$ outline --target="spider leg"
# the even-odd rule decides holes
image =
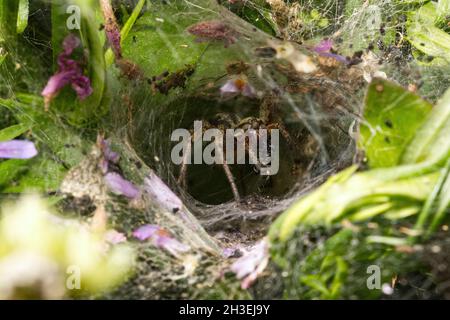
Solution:
[[[187,166],[188,160],[191,156],[192,138],[190,138],[186,149],[186,153],[184,155],[180,170],[179,176],[177,182],[182,188],[186,188],[187,184]]]
[[[194,141],[195,144],[195,135],[193,130],[190,130],[191,135],[191,139],[188,142],[187,149],[186,147],[186,152],[184,155],[180,170],[179,176],[177,180],[178,185],[182,187],[182,188],[186,188],[187,184],[187,176],[188,160],[191,156],[192,148],[192,142]],[[209,126],[209,123],[206,124]]]
[[[224,156],[223,151],[223,146],[221,142],[217,141],[216,142],[217,146],[218,146],[217,150],[219,151],[219,155],[222,159],[222,166],[224,170],[227,179],[230,185],[234,198],[237,203],[240,203],[241,199],[239,193],[235,180],[228,164]]]
[[[286,141],[291,149],[291,150],[295,150],[297,149],[297,145],[295,144],[294,140],[283,124],[279,123],[273,123],[268,126],[269,131],[273,129],[278,129],[283,137]]]
[[[258,171],[260,171],[262,166],[260,161],[259,160],[257,153],[257,150],[256,152],[251,148],[250,147],[248,143],[245,144],[245,149],[251,160]]]

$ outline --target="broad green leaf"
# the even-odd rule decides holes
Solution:
[[[29,8],[29,1],[27,0],[19,0],[18,12],[17,21],[17,33],[20,34],[25,30],[28,24]]]
[[[345,181],[356,171],[357,167],[353,166],[342,171],[332,176],[322,185],[312,193],[297,201],[289,208],[280,215],[272,225],[269,231],[269,237],[272,241],[278,239],[285,242],[293,233],[296,227],[306,219],[316,204],[324,197],[331,187],[336,183]]]
[[[4,129],[0,130],[0,141],[7,141],[13,139],[17,137],[25,132],[30,129],[30,125],[28,124],[17,124]]]
[[[412,140],[406,149],[402,157],[401,162],[403,164],[415,163],[431,159],[436,159],[439,161],[446,161],[449,155],[450,149],[450,131],[450,89],[448,89],[441,99],[438,102],[426,119],[422,126],[417,130]]]
[[[417,22],[412,24],[408,28],[408,35],[407,39],[412,45],[420,51],[427,55],[434,57],[445,59],[450,64],[450,35],[445,32],[439,28],[432,25]]]
[[[364,149],[370,168],[389,167],[397,165],[400,161],[402,154],[410,141],[414,136],[416,131],[424,122],[428,113],[432,110],[432,105],[422,99],[418,96],[391,82],[380,79],[374,79],[369,87],[365,100],[364,117],[364,121],[361,127],[361,134],[360,147]]]
[[[437,7],[437,12],[440,17],[445,17],[449,15],[450,13],[450,0],[438,0]]]
[[[244,49],[239,42],[244,40],[239,40],[225,49],[223,41],[211,41],[199,43],[195,36],[186,31],[187,28],[202,21],[217,20],[223,19],[220,10],[226,10],[218,5],[217,11],[201,8],[209,8],[212,4],[208,1],[198,1],[194,4],[182,1],[178,1],[165,4],[152,1],[147,10],[134,25],[128,36],[124,41],[123,46],[124,56],[139,65],[147,77],[157,76],[167,71],[174,72],[184,69],[188,65],[196,65],[195,74],[190,78],[192,83],[197,82],[195,86],[204,79],[215,79],[225,75],[227,62],[244,61],[248,60],[248,55],[244,53]],[[253,41],[261,34],[255,32]],[[191,14],[180,14],[180,12],[188,12]],[[238,23],[232,27],[239,28]],[[246,39],[242,35],[239,39]]]
[[[387,211],[392,208],[394,204],[390,202],[389,202],[378,205],[375,205],[368,208],[364,208],[360,210],[355,214],[350,217],[351,222],[352,221],[358,221],[369,220],[374,217],[382,213]]]
[[[187,15],[178,15],[176,14],[187,9],[179,2],[175,4],[164,5],[157,3],[152,3],[148,11],[136,22],[127,39],[124,39],[123,49],[125,57],[129,58],[139,65],[146,72],[148,76],[160,74],[166,70],[175,71],[182,68],[187,64],[195,64],[200,56],[206,45],[204,44],[198,44],[194,42],[194,37],[185,33],[185,29],[191,25],[199,21],[202,17]]]
[[[415,23],[421,23],[430,25],[434,25],[434,24],[438,19],[438,13],[436,7],[436,5],[432,2],[430,2],[420,7],[417,11],[413,11],[408,15],[410,20],[415,21]]]
[[[399,4],[423,4],[429,1],[430,0],[397,0],[395,1]]]
[[[385,214],[384,213],[384,217],[390,220],[398,220],[406,218],[416,214],[420,211],[420,207],[416,206],[412,206],[414,207],[406,207],[402,209],[397,209],[390,211]]]

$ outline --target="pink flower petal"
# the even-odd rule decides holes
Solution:
[[[61,89],[67,85],[71,84],[73,89],[75,90],[80,100],[82,100],[92,94],[93,90],[89,78],[83,75],[83,71],[78,62],[70,58],[70,56],[73,52],[80,44],[80,40],[72,34],[69,34],[65,39],[63,43],[63,50],[59,55],[57,60],[58,62],[59,70],[48,80],[47,84],[41,93],[44,98],[46,109],[48,109],[49,104],[54,97],[58,94]]]
[[[180,242],[172,237],[170,235],[166,230],[156,225],[147,224],[138,228],[133,232],[133,236],[142,241],[151,240],[156,247],[161,248],[167,251],[173,255],[177,256],[181,253],[186,252],[190,250],[189,246]]]
[[[164,235],[160,236],[157,233],[154,237],[154,243],[156,246],[164,249],[171,253],[172,255],[176,256],[180,253],[184,253],[190,250],[189,246],[184,244],[173,238]]]
[[[57,95],[61,89],[71,82],[73,77],[76,75],[76,72],[72,70],[66,70],[68,71],[64,71],[56,73],[56,74],[49,78],[48,82],[46,86],[41,93],[41,95],[45,97],[47,99],[51,99]]]
[[[240,286],[244,289],[247,289],[257,278],[264,270],[267,265],[269,260],[268,249],[268,244],[266,240],[262,240],[257,244],[248,252],[242,257],[235,261],[231,267],[231,269],[236,275],[237,279],[243,279]]]
[[[254,97],[256,94],[256,92],[254,88],[248,82],[245,76],[239,76],[241,77],[234,78],[227,81],[220,89],[221,94],[223,95],[240,93],[244,96],[250,97]]]
[[[322,53],[319,55],[323,56],[333,58],[336,60],[346,64],[350,63],[349,62],[349,60],[345,57],[341,55],[330,53]]]
[[[116,57],[116,58],[120,59],[122,57],[121,48],[121,38],[120,31],[118,30],[113,27],[111,28],[105,28],[108,41]]]
[[[72,78],[72,88],[74,89],[78,96],[80,100],[83,100],[92,94],[93,91],[89,78],[80,74],[78,74],[78,75]]]
[[[105,235],[105,241],[106,241],[112,244],[117,244],[125,242],[127,239],[125,235],[113,229],[112,230],[108,230]]]
[[[224,248],[222,251],[222,256],[225,258],[229,258],[236,254],[237,249],[235,248]]]
[[[144,241],[151,237],[161,228],[156,225],[152,225],[148,224],[143,226],[142,226],[137,229],[133,232],[133,236],[142,241]]]
[[[236,86],[235,81],[236,80],[228,80],[220,89],[220,90],[222,94],[233,93],[239,93],[240,91],[240,89]]]
[[[70,34],[64,39],[63,44],[63,51],[66,56],[68,56],[72,54],[75,48],[79,47],[81,43],[80,39],[73,34]]]
[[[17,159],[27,159],[32,158],[37,155],[37,151],[33,142],[28,141],[24,140],[11,140],[4,142],[0,142],[0,158]]]
[[[138,197],[140,193],[138,188],[134,184],[129,181],[124,179],[121,175],[113,172],[105,174],[105,182],[112,192],[119,195],[123,195],[131,199]]]
[[[179,210],[182,208],[183,204],[181,200],[156,174],[152,172],[148,177],[144,179],[144,187],[145,191],[149,194],[165,208],[171,212]]]
[[[256,92],[254,88],[249,84],[247,83],[244,87],[242,91],[242,95],[248,97],[254,97],[256,96]]]
[[[330,52],[330,49],[331,51],[333,45],[333,41],[330,39],[323,39],[318,45],[313,48],[314,51],[318,53]]]
[[[333,45],[333,41],[330,39],[324,39],[316,46],[312,49],[314,51],[320,55],[321,56],[332,58],[345,64],[348,64],[349,62],[347,58],[341,55],[337,54],[331,52]]]

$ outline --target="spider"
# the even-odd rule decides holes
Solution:
[[[286,141],[288,145],[292,150],[296,148],[294,141],[284,125],[281,118],[278,114],[278,99],[273,95],[266,95],[262,100],[259,109],[259,117],[252,117],[240,118],[236,114],[224,113],[219,113],[210,121],[203,121],[203,133],[208,129],[219,129],[225,138],[225,133],[227,129],[241,129],[245,132],[250,129],[256,130],[252,132],[259,133],[258,129],[266,129],[269,138],[272,129],[278,129],[282,136]],[[236,203],[241,203],[241,198],[234,177],[224,156],[226,149],[224,146],[224,141],[214,141],[217,147],[215,150],[219,150],[220,154],[218,155],[222,160],[222,166],[234,197]],[[195,136],[191,129],[191,138],[187,146],[187,151],[184,155],[178,179],[178,184],[185,189],[186,186],[188,165],[192,150],[192,143],[195,142]],[[264,166],[260,162],[253,149],[249,147],[249,140],[245,138],[245,152],[251,160],[252,158],[256,171],[262,170]],[[240,134],[236,134],[234,138],[236,142]],[[270,143],[268,143],[268,148],[267,153],[270,154]]]

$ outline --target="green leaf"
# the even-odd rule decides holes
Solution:
[[[324,296],[326,296],[330,295],[330,292],[326,286],[321,280],[319,275],[308,275],[300,277],[300,282],[319,292]]]
[[[18,14],[17,19],[17,33],[20,34],[25,30],[28,24],[29,7],[29,3],[28,0],[19,0]]]
[[[427,236],[431,235],[440,225],[449,211],[450,205],[450,175],[447,169],[447,175],[446,179],[441,188],[439,196],[437,200],[437,209],[428,229]]]
[[[369,207],[370,208],[363,208],[353,215],[350,218],[351,221],[358,221],[369,220],[374,217],[382,213],[387,211],[392,208],[394,204],[390,202],[386,202],[378,205],[374,205]]]
[[[415,21],[415,23],[420,23],[424,24],[433,25],[438,19],[438,13],[436,7],[436,5],[432,2],[430,2],[420,7],[417,11],[413,11],[409,13],[409,20],[411,21]]]
[[[145,3],[145,0],[140,0],[138,4],[135,7],[132,13],[123,27],[122,26],[121,33],[121,46],[128,37],[129,33],[136,22],[139,15]],[[111,65],[114,59],[114,55],[110,47],[105,54],[105,57],[106,65],[109,66]]]
[[[73,1],[80,7],[82,13],[81,18],[81,37],[85,51],[87,49],[89,53],[89,76],[93,92],[90,96],[83,101],[79,105],[70,116],[71,122],[75,124],[82,124],[96,120],[107,112],[107,106],[102,106],[102,101],[106,88],[106,72],[103,45],[101,40],[103,32],[99,32],[99,26],[97,18],[97,14],[99,10],[98,1],[88,0],[77,0]]]
[[[126,39],[128,36],[138,17],[142,10],[145,3],[145,0],[140,0],[135,7],[132,13],[129,18],[128,18],[121,31],[121,35],[122,39]]]
[[[196,80],[200,83],[206,79],[216,79],[226,74],[227,61],[246,61],[249,55],[244,55],[239,43],[232,44],[226,49],[223,41],[215,41],[199,43],[194,35],[187,32],[187,28],[202,21],[217,20],[223,19],[221,10],[226,11],[223,7],[215,6],[208,1],[197,1],[195,6],[183,1],[177,1],[164,4],[153,1],[147,10],[134,25],[122,47],[124,56],[138,65],[149,78],[167,71],[174,72],[184,69],[188,65],[196,66],[195,73],[190,79],[193,84]],[[190,12],[190,15],[180,15],[180,12]],[[204,10],[197,6],[212,8]],[[258,37],[259,33],[254,32],[254,38]],[[237,29],[241,26],[237,24],[233,26]]]
[[[67,170],[57,161],[51,157],[51,154],[43,153],[38,158],[31,162],[24,164],[22,168],[18,167],[17,170],[26,168],[26,172],[20,175],[20,176],[14,184],[10,184],[10,181],[5,181],[9,185],[6,185],[2,192],[13,193],[21,193],[30,190],[35,190],[46,193],[52,191],[56,191],[67,172]]]
[[[415,22],[408,27],[408,35],[407,39],[412,45],[420,51],[429,56],[437,58],[442,58],[448,63],[450,63],[450,35],[446,33],[446,32],[435,26],[418,22]]]
[[[449,15],[450,13],[450,0],[439,0],[437,6],[437,12],[440,17],[445,17]]]
[[[27,160],[15,159],[11,159],[4,161],[0,162],[0,186],[2,186],[6,184],[11,182],[12,178],[13,179],[20,173],[27,170],[26,161]]]
[[[411,142],[406,149],[401,159],[401,163],[406,164],[415,163],[436,158],[439,161],[446,161],[450,152],[450,131],[450,90],[449,88],[433,109],[421,127],[416,132]]]
[[[3,192],[23,192],[31,188],[38,191],[43,192],[55,191],[67,172],[67,169],[78,164],[84,158],[84,154],[88,151],[92,142],[84,140],[74,131],[68,127],[56,116],[51,112],[45,112],[43,108],[43,98],[32,95],[17,93],[16,95],[18,100],[6,99],[0,99],[0,106],[3,106],[14,112],[15,116],[20,123],[32,128],[31,136],[34,142],[38,144],[39,156],[26,162],[6,161],[0,163],[0,180],[4,186]],[[15,177],[15,183],[10,185],[10,181]],[[4,169],[1,169],[3,164]]]
[[[12,46],[15,41],[16,29],[15,29],[17,18],[17,14],[18,6],[16,1],[6,0],[0,0],[0,42],[8,41],[9,46]]]
[[[309,215],[316,204],[321,201],[321,200],[335,183],[346,181],[356,171],[357,167],[353,166],[342,171],[332,176],[328,180],[312,193],[299,200],[281,214],[272,225],[269,231],[269,237],[271,240],[275,240],[279,238],[280,241],[286,241],[293,233],[298,225],[308,218]]]
[[[367,238],[367,242],[370,243],[378,243],[393,246],[399,246],[408,244],[407,239],[403,238],[395,237],[381,236],[377,236],[373,235],[375,236],[368,236]]]
[[[103,46],[104,42],[104,32],[99,30],[100,23],[98,18],[100,15],[98,1],[90,0],[73,0],[67,1],[55,0],[52,4],[52,41],[53,55],[55,70],[57,67],[57,58],[62,49],[62,44],[64,39],[69,33],[73,33],[80,37],[82,42],[84,51],[88,54],[86,75],[89,77],[93,91],[91,95],[81,102],[76,96],[73,90],[63,89],[56,99],[52,103],[52,107],[65,113],[70,123],[77,126],[82,125],[96,121],[108,111],[108,106],[102,102],[106,89],[106,71]],[[66,13],[67,5],[75,5],[80,9],[81,15],[81,30],[68,30],[67,25],[67,20],[70,15]]]
[[[442,168],[440,174],[439,178],[435,185],[429,194],[423,206],[415,225],[415,229],[420,232],[423,232],[428,220],[432,218],[433,214],[436,212],[435,208],[438,207],[435,203],[439,202],[440,195],[445,184],[449,176],[450,164],[450,159],[449,159],[446,167]]]
[[[360,147],[364,148],[370,168],[389,167],[397,165],[400,161],[402,154],[418,128],[424,123],[427,115],[432,108],[431,104],[425,101],[418,96],[391,82],[380,79],[374,79],[370,85],[366,96],[364,114],[364,121],[361,127],[361,134]]]
[[[28,124],[18,124],[9,127],[2,130],[0,130],[0,141],[7,141],[13,139],[17,137],[25,132],[30,129],[30,125]]]

